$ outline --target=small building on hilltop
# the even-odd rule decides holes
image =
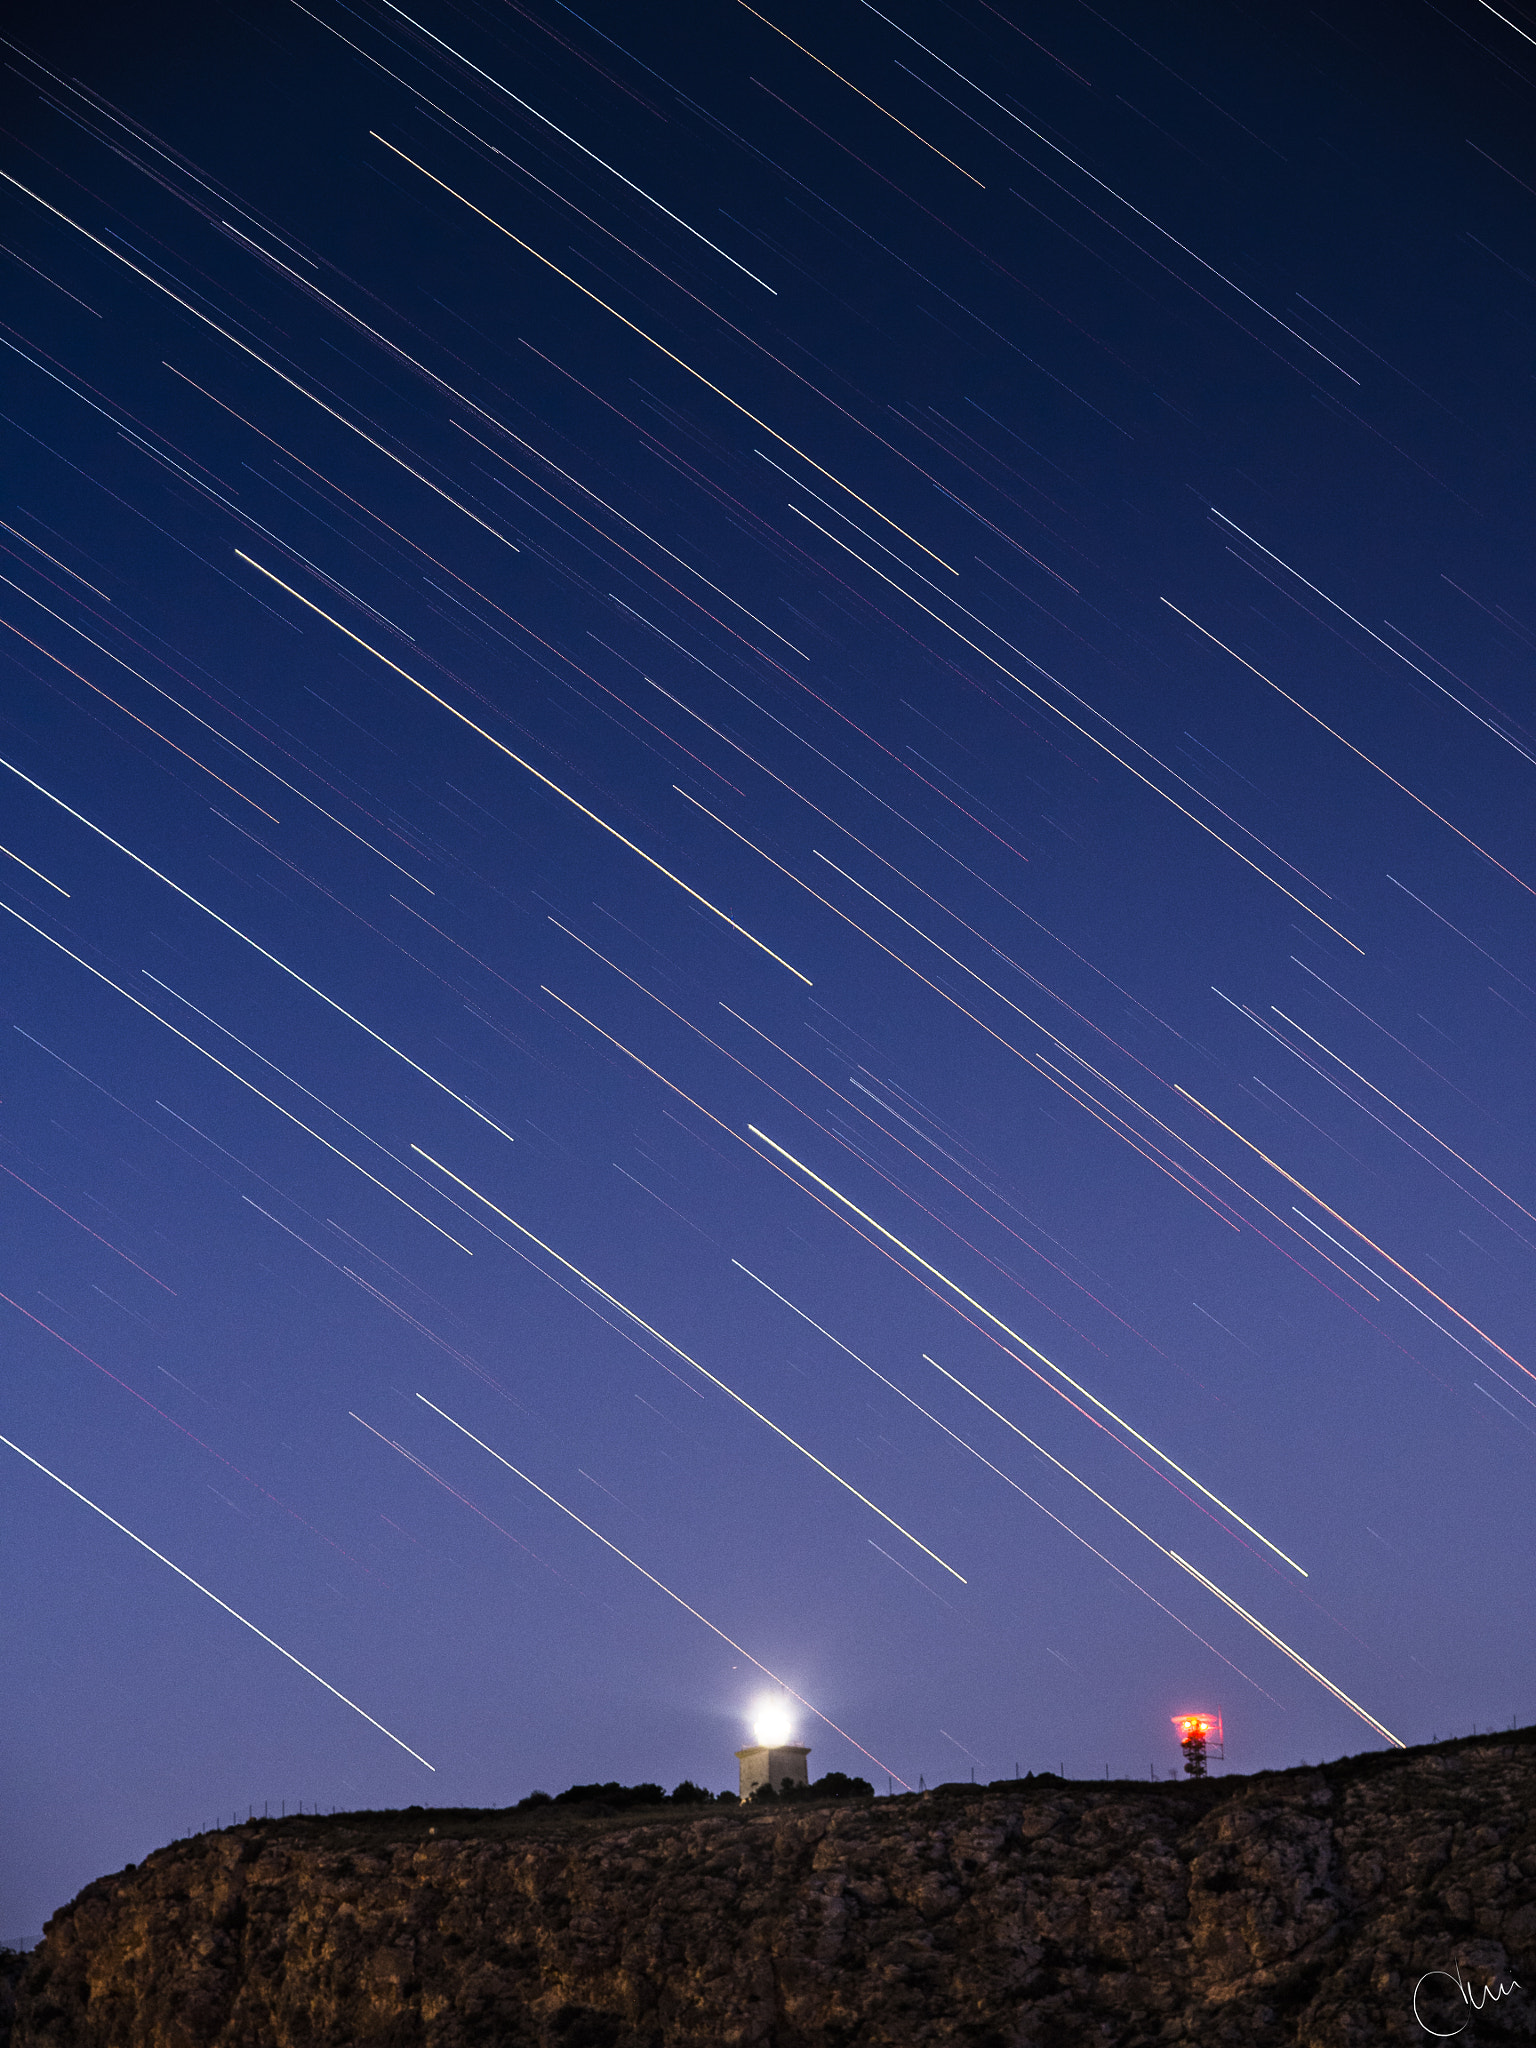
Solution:
[[[735,1752],[740,1772],[740,1797],[743,1802],[749,1801],[764,1784],[770,1785],[776,1794],[783,1792],[786,1785],[799,1790],[807,1787],[809,1746],[787,1743],[756,1743]]]

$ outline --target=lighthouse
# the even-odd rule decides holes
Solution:
[[[755,1742],[735,1752],[739,1765],[741,1801],[749,1801],[765,1783],[777,1794],[785,1789],[786,1781],[791,1788],[805,1788],[808,1784],[809,1746],[796,1744],[791,1739],[793,1728],[786,1713],[776,1701],[763,1706],[753,1723]]]

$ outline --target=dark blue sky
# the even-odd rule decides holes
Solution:
[[[0,1931],[28,1932],[86,1879],[253,1802],[496,1804],[593,1777],[729,1784],[757,1702],[787,1686],[813,1767],[904,1780],[1169,1770],[1177,1710],[1221,1709],[1232,1767],[1252,1769],[1531,1717],[1535,1020],[1531,526],[1535,21],[1484,6],[1180,8],[645,7],[273,5],[20,12],[4,81],[0,1120],[7,1784]]]

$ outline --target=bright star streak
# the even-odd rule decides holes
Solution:
[[[964,606],[947,591],[907,563],[845,513],[805,485],[759,450],[753,452],[804,494],[858,533],[862,539],[884,552],[908,574],[939,595],[957,611],[1036,672],[1043,675],[1072,700],[1097,719],[1181,786],[1192,791],[1228,822],[1330,900],[1330,893],[1217,803],[1205,792],[1197,789],[1168,764],[1106,716],[1102,711],[1067,686],[1060,678],[1044,668],[987,620]],[[791,501],[788,508],[805,517]],[[983,561],[982,567],[992,567]]]
[[[753,1416],[963,1584],[968,1583],[962,1575],[827,1464],[823,1462],[736,1391],[693,1358],[633,1310],[484,1195],[415,1144],[413,1150],[543,1251],[586,1285]]]
[[[1532,1221],[1536,1223],[1536,1214],[1527,1209],[1446,1142],[1421,1122],[1335,1052],[1276,1006],[1271,1005],[1272,1011],[1353,1077],[1466,1168],[1491,1189]]]
[[[0,902],[0,908],[61,952],[94,977],[193,1049],[347,1164],[466,1254],[473,1257],[468,1248],[362,1166],[244,1077],[104,974],[8,905]]]
[[[1125,1420],[947,1276],[788,1151],[758,1129],[749,1125],[750,1134],[769,1146],[934,1277],[1045,1366],[1095,1408],[1108,1417],[1277,1556],[1306,1578],[1304,1569]]]
[[[0,1170],[96,1241],[105,1247],[168,1294],[174,1296],[179,1292],[107,1239],[12,1169],[0,1162]]]
[[[53,793],[1,756],[0,765],[83,825],[240,940],[382,1046],[504,1138],[514,1143],[510,1134],[397,1047],[241,930]]]
[[[1412,661],[1395,646],[1370,628],[1292,566],[1238,526],[1217,508],[1209,507],[1213,515],[1255,549],[1284,570],[1331,608],[1401,662],[1428,684],[1528,762],[1536,766],[1536,759],[1507,734]]]
[[[836,547],[843,551],[968,647],[1019,688],[1133,776],[1138,781],[1215,840],[1244,865],[1359,954],[1364,950],[1209,825],[1044,695],[1031,686],[937,612],[794,505],[789,508]],[[1031,661],[1029,665],[1054,682],[1050,673]]]
[[[802,1073],[833,1096],[840,1103],[871,1122],[874,1128],[878,1130],[902,1151],[922,1165],[926,1170],[935,1174],[946,1185],[960,1195],[962,1199],[977,1209],[991,1221],[998,1224],[1013,1238],[1036,1256],[1044,1257],[1027,1239],[1021,1237],[998,1217],[982,1202],[974,1195],[963,1189],[946,1175],[940,1171],[926,1155],[916,1151],[900,1139],[894,1137],[884,1125],[869,1117],[869,1112],[863,1109],[822,1077],[816,1074],[750,1021],[722,1001],[720,1006],[729,1015],[782,1057],[786,1058]],[[705,1043],[754,1081],[767,1088],[790,1108],[802,1114],[809,1116],[802,1106],[776,1088],[761,1075],[738,1059],[716,1040],[701,1030],[698,1025],[668,1004],[650,988],[623,969],[576,933],[560,923],[558,919],[551,916],[549,922],[589,953],[656,1004],[697,1036]],[[910,1124],[877,1096],[854,1077],[850,1077],[851,1084],[877,1102],[889,1114],[915,1132],[918,1127]],[[917,1204],[930,1219],[941,1223],[942,1227],[954,1235],[972,1251],[976,1252],[979,1248],[966,1238],[951,1225],[945,1222],[922,1204]],[[836,1133],[813,1117],[808,1119],[825,1135],[846,1146],[846,1140],[839,1138]],[[917,1200],[909,1192],[890,1176],[881,1174],[895,1190],[911,1200]],[[1138,1143],[1135,1148],[1154,1165],[1159,1165],[1159,1170],[1166,1171],[1152,1155],[1151,1151],[1145,1150]],[[1124,1323],[1124,1319],[1120,1317],[1103,1302],[1097,1304],[1117,1320]],[[961,1164],[940,1147],[941,1155],[956,1165]],[[1186,1192],[1191,1192],[1183,1180],[1176,1179],[1174,1183]],[[1070,1282],[1092,1298],[1090,1291],[1081,1287],[1081,1282]],[[1116,1137],[1125,1137],[1123,1132],[1113,1130],[1113,1126],[1108,1126]],[[1133,1333],[1139,1336],[1143,1334],[1130,1325],[1124,1325],[1133,1329]],[[1048,1261],[1058,1273],[1061,1269],[1054,1267],[1054,1262]],[[1071,1099],[1079,1103],[1078,1096],[1073,1095]],[[1089,1113],[1097,1116],[1097,1112],[1090,1109]],[[732,1132],[731,1135],[737,1137],[739,1142],[739,1134]],[[1231,1224],[1234,1231],[1239,1227],[1235,1224]],[[1133,1139],[1125,1139],[1126,1142],[1135,1143]],[[920,1137],[926,1134],[916,1132]],[[1037,1301],[1038,1297],[1030,1296]],[[1124,1119],[1116,1119],[1122,1123]],[[1213,1210],[1212,1214],[1220,1214]],[[962,1167],[961,1171],[968,1171]]]
[[[113,662],[197,723],[222,743],[262,772],[278,782],[280,786],[319,813],[344,832],[430,895],[435,893],[427,885],[353,829],[327,810],[314,799],[290,783],[275,770],[240,746],[208,721],[121,658],[101,643],[96,641],[82,629],[52,610],[38,599],[11,582],[9,578],[0,575],[0,582],[6,583],[41,609],[49,616],[83,639]],[[233,793],[260,810],[243,792],[234,789]],[[263,815],[271,817],[271,813],[263,811]],[[128,712],[129,717],[137,717],[134,713]],[[46,649],[38,648],[40,652],[48,653]],[[56,656],[49,655],[51,659],[58,660]],[[93,690],[96,685],[88,684]],[[28,642],[35,646],[39,643]],[[273,823],[280,822],[274,818]],[[232,785],[224,785],[233,789]],[[189,759],[196,758],[189,755]]]
[[[578,1525],[624,1562],[629,1565],[739,1654],[779,1685],[811,1713],[908,1790],[912,1789],[898,1774],[796,1691],[690,1604],[554,1496],[460,1423],[418,1393],[416,1397]]]
[[[498,421],[499,430],[546,465],[558,475],[693,576],[769,634],[804,659],[810,658],[805,652],[712,581],[693,565],[668,548],[646,529],[629,518],[570,473],[554,462],[552,458]],[[505,459],[475,436],[467,436],[498,459]]]
[[[121,713],[208,776],[240,801],[249,805],[275,825],[282,822],[243,791],[220,776],[196,755],[183,748],[118,700],[114,699],[86,676],[73,668],[41,643],[33,639],[8,620],[0,620],[0,624],[35,651],[70,675]],[[29,596],[8,578],[0,575],[0,582],[18,590],[22,596]],[[49,616],[56,618],[60,615],[49,612]]]
[[[58,893],[69,900],[70,893],[8,848],[0,847],[0,854],[14,861]]]
[[[281,1068],[217,1019],[201,1009],[183,994],[146,969],[140,969],[143,975],[249,1054],[308,1099],[314,1102],[390,1160],[430,1189],[433,1185],[419,1171],[301,1082]]]
[[[149,273],[135,265],[106,242],[97,237],[1,168],[0,176],[96,246],[173,301],[184,310],[360,438],[514,552],[521,552],[504,535],[385,446],[230,332]]]
[[[436,1768],[380,1722],[241,1614],[141,1537],[9,1439],[0,1436],[0,1443],[11,1449],[169,1569],[331,1694],[430,1771]]]
[[[1041,1455],[1084,1488],[1153,1547],[1192,1576],[1273,1645],[1384,1738],[1399,1748],[1406,1747],[1391,1732],[1244,1608],[1170,1549],[1158,1542],[1101,1495],[969,1387],[924,1353],[925,1360]]]
[[[912,963],[886,945],[837,906],[813,889],[798,876],[759,847],[678,785],[673,784],[673,790],[718,825],[803,890],[826,909],[877,948],[906,972],[918,980],[942,1001],[948,1003],[1013,1056],[1030,1065],[1033,1070],[1042,1074],[1054,1087],[1063,1088],[1061,1080],[1056,1078],[1058,1070],[1049,1069],[1049,1062],[1033,1058],[1021,1050],[982,1019],[976,1012],[969,1009],[947,988],[923,975]],[[1168,1176],[1185,1193],[1189,1195],[1230,1228],[1235,1230],[1239,1227],[1205,1200],[1204,1196],[1188,1185],[1186,1180],[1179,1178],[1179,1173],[1188,1169],[1174,1169],[1171,1161],[1165,1163],[1167,1156],[1155,1157],[1152,1151],[1147,1149],[1146,1143],[1134,1135],[1128,1136],[1125,1131],[1116,1129],[1106,1118],[1100,1115],[1097,1108],[1091,1108],[1087,1111],[1118,1139],[1128,1144],[1160,1172]],[[1077,1052],[1027,1013],[1020,1010],[990,984],[986,983],[955,956],[945,953],[945,957],[950,959],[965,972],[1005,1003],[1038,1029],[1067,1057],[1071,1058],[1108,1086],[1113,1086]],[[1080,1109],[1088,1106],[1074,1093],[1070,1098]],[[1134,1102],[1134,1098],[1125,1095],[1123,1090],[1115,1089],[1125,1100]],[[918,936],[928,937],[915,926],[910,926]],[[871,897],[883,908],[889,908],[880,899]],[[936,941],[930,940],[940,952],[946,952]],[[1180,1139],[1190,1151],[1196,1150],[1187,1141]],[[855,883],[856,887],[863,889],[863,885]],[[1136,1107],[1140,1109],[1144,1107],[1137,1102]],[[866,894],[873,894],[867,890],[862,891]],[[827,865],[836,865],[828,860]],[[1197,1151],[1195,1156],[1203,1158]],[[909,922],[902,917],[901,922]],[[1232,1176],[1223,1176],[1230,1180]],[[1217,1201],[1224,1200],[1218,1196]],[[844,877],[851,881],[852,877]],[[1143,1110],[1143,1114],[1151,1114]],[[1159,1125],[1164,1129],[1168,1127]]]
[[[842,84],[947,163],[980,189],[986,189],[983,183],[879,103],[769,20],[747,4],[747,0],[738,0],[738,4]]]
[[[1224,642],[1166,598],[1160,598],[1164,605],[1272,689],[1301,713],[1390,783],[1403,794],[1528,893],[1536,894],[1536,890],[1371,757],[1366,754]]]
[[[1083,175],[1253,307],[1354,384],[1360,381],[1327,356],[1304,336],[1292,328],[1138,208],[1112,187],[1097,177],[1018,115],[873,6],[870,0],[862,0],[863,5],[921,50],[1024,129],[1039,142]]]
[[[660,352],[747,419],[767,433],[894,530],[954,574],[959,573],[935,553],[778,432],[650,335],[489,215],[372,130],[371,137],[478,216]]]
[[[1403,1749],[1407,1746],[1364,1709],[1213,1582],[1176,1554],[1169,1552],[1174,1561],[1314,1680],[1368,1724],[1392,1746]]]
[[[1421,1305],[1383,1276],[1375,1272],[1355,1253],[1333,1236],[1298,1206],[1293,1205],[1293,1212],[1347,1257],[1353,1260],[1374,1280],[1428,1322],[1450,1341],[1486,1370],[1495,1371],[1482,1356],[1429,1314]]]
[[[1462,1324],[1528,1376],[1536,1379],[1535,1373],[1467,1317],[1313,1191],[1181,1086],[1177,1092],[1203,1112],[1273,1170],[1399,1272],[1437,1302]]]
[[[975,1390],[941,1365],[928,1354],[922,1353],[923,1361],[930,1365],[1059,1471],[1079,1485],[1137,1535],[1167,1556],[1173,1554],[1067,1465],[1048,1451],[1009,1418],[990,1404]]]
[[[702,1115],[717,1126],[722,1132],[731,1137],[737,1142],[744,1145],[757,1157],[790,1180],[795,1185],[800,1185],[786,1169],[753,1146],[749,1144],[746,1138],[739,1132],[734,1130],[692,1097],[656,1069],[643,1060],[621,1041],[595,1024],[581,1012],[545,985],[541,985],[542,992],[550,996],[554,1001],[558,1002],[572,1014],[621,1052],[631,1059],[645,1071],[650,1074],[664,1086],[686,1101]],[[818,1183],[823,1186],[828,1186],[828,1191],[836,1196],[837,1200],[860,1216],[891,1243],[907,1253],[918,1264],[924,1266],[955,1292],[961,1294],[963,1299],[975,1306],[979,1312],[1014,1339],[1022,1348],[1034,1352],[1035,1357],[1040,1357],[1044,1363],[1048,1364],[1055,1373],[1070,1386],[1076,1387],[1077,1383],[1071,1379],[1062,1369],[1054,1365],[1025,1340],[1017,1336],[1007,1325],[1003,1324],[988,1311],[981,1309],[979,1304],[973,1302],[971,1297],[963,1293],[954,1282],[950,1281],[937,1269],[930,1266],[917,1254],[913,1252],[899,1239],[868,1217],[845,1197],[840,1195],[826,1183]],[[1187,1474],[1162,1452],[1156,1450],[1155,1446],[1147,1444],[1147,1448],[1151,1450],[1175,1471],[1185,1478],[1200,1491],[1219,1506],[1243,1527],[1255,1536],[1256,1540],[1264,1544],[1295,1569],[1304,1577],[1309,1576],[1304,1570],[1285,1554],[1254,1529],[1232,1510],[1219,1501],[1218,1497],[1211,1494],[1197,1481]],[[881,1245],[876,1243],[876,1239],[868,1237],[854,1225],[848,1222],[848,1218],[832,1207],[831,1203],[825,1202],[817,1195],[810,1190],[802,1187],[802,1191],[845,1225],[853,1230],[883,1256],[892,1259],[893,1263],[911,1279],[934,1295],[936,1299],[943,1299],[936,1289],[929,1287],[928,1283],[918,1274],[914,1274]],[[1070,1402],[1070,1396],[1055,1387],[1050,1387],[1050,1383],[1044,1379],[1044,1375],[1038,1372],[1034,1366],[1029,1365],[1027,1361],[1018,1357],[1017,1353],[1007,1352],[1008,1356],[1023,1367],[1060,1398]],[[764,1138],[763,1134],[757,1131],[754,1126],[747,1127],[753,1135],[772,1145],[786,1157],[794,1161],[798,1167],[801,1163],[781,1147],[774,1145],[774,1141]],[[981,1330],[981,1324],[971,1324],[992,1342],[997,1343],[998,1339],[992,1336],[990,1332]],[[1130,1435],[1137,1436],[1139,1441],[1146,1442],[1146,1439],[1140,1439],[1137,1432],[1127,1424],[1122,1424]],[[1085,1394],[1085,1398],[1093,1402],[1095,1406],[1104,1407],[1093,1396]],[[1087,1420],[1094,1421],[1093,1417],[1087,1415],[1087,1410],[1079,1408],[1078,1412],[1084,1415]],[[956,1310],[962,1319],[970,1323],[972,1318],[965,1316],[964,1311]],[[807,1168],[801,1167],[801,1170],[807,1173],[814,1181],[817,1177]],[[1104,1408],[1103,1412],[1113,1415],[1113,1411]],[[1104,1428],[1103,1424],[1095,1423],[1096,1427]],[[999,1347],[1007,1351],[1006,1344]],[[1310,1239],[1302,1241],[1310,1244]],[[1071,1403],[1075,1408],[1077,1403]],[[1171,1485],[1173,1481],[1166,1481]]]
[[[652,195],[636,184],[491,75],[484,71],[439,37],[409,16],[392,0],[383,0],[390,10],[528,113],[608,172],[675,223],[772,295],[777,296],[776,290],[671,211]]]
[[[873,1376],[1038,1510],[1182,1629],[1218,1658],[1268,1697],[1273,1698],[1264,1688],[1134,1579],[1010,1476],[984,1456],[974,1445],[956,1433],[902,1389],[835,1337],[805,1312],[734,1258],[732,1264]]]
[[[1536,39],[1491,5],[1489,0],[1478,0],[1483,6],[1506,26],[1510,27],[1514,32],[1528,42],[1536,46]]]
[[[568,803],[730,927],[809,987],[811,980],[606,821],[452,705],[262,565],[237,549],[237,556],[396,673]]]

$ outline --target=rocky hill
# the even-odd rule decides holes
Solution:
[[[55,1915],[19,1979],[12,2048],[596,2048],[891,2048],[953,2042],[972,2048],[1130,2048],[1179,2042],[1193,2048],[1349,2048],[1451,2035],[1466,2043],[1536,2038],[1536,1730],[1206,1784],[1072,1784],[1048,1777],[892,1799],[597,1813],[547,1806],[530,1813],[422,1811],[257,1823],[176,1843],[87,1889]]]

